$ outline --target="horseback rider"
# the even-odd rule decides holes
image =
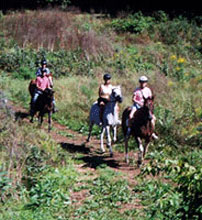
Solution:
[[[98,104],[100,108],[100,119],[102,123],[103,121],[103,115],[105,107],[105,106],[110,100],[110,94],[111,96],[113,86],[112,85],[110,81],[111,79],[111,75],[109,73],[105,73],[103,77],[104,83],[100,85],[99,89],[99,93]]]
[[[50,87],[53,88],[53,81],[52,74],[49,69],[48,67],[47,69],[47,61],[44,59],[42,59],[41,62],[41,67],[38,68],[36,72],[36,76],[39,77],[37,76],[42,76],[42,72],[44,72],[46,77],[47,77],[50,83]],[[57,111],[56,106],[55,98],[53,98],[53,103],[54,107],[53,112],[54,113]]]
[[[136,111],[138,109],[142,107],[143,107],[144,103],[144,99],[150,98],[152,97],[152,93],[151,89],[147,86],[148,78],[145,76],[141,76],[139,79],[140,86],[134,90],[133,96],[132,98],[133,104],[129,117],[129,119],[132,119],[134,114]],[[150,119],[152,119],[152,117],[153,116],[149,115]]]
[[[44,69],[41,71],[41,75],[37,76],[36,81],[36,86],[33,97],[32,98],[31,103],[31,107],[30,114],[33,115],[35,110],[35,106],[39,96],[43,94],[43,91],[47,88],[51,89],[50,82],[48,78],[45,74],[46,73],[46,69]]]
[[[46,74],[49,75],[50,73],[49,67],[48,69],[47,66],[47,61],[44,59],[42,59],[41,62],[41,67],[38,68],[36,72],[36,76],[39,77],[37,76],[42,76],[42,70],[46,70]]]
[[[134,115],[136,111],[137,110],[144,106],[144,99],[151,98],[152,98],[152,92],[150,88],[149,89],[147,82],[148,84],[148,78],[146,76],[142,76],[139,78],[139,82],[140,86],[134,90],[132,99],[133,103],[133,106],[131,107],[131,111],[129,115],[128,126],[128,132],[130,135],[130,131],[132,126],[132,120]],[[152,123],[155,123],[156,118],[155,117],[150,111],[149,114],[148,119],[152,121]],[[157,139],[157,137],[154,133],[152,136]]]

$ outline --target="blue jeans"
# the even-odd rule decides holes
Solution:
[[[38,98],[42,93],[42,91],[41,91],[37,89],[36,88],[34,95],[32,99],[32,104],[36,105],[35,104]]]

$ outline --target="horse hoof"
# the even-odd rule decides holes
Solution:
[[[30,119],[30,123],[33,123],[33,119]]]
[[[111,151],[110,156],[111,157],[113,157],[113,153]]]
[[[104,149],[101,149],[101,152],[102,154],[106,152],[105,151]]]
[[[142,167],[142,163],[143,162],[139,161],[137,163],[138,168],[141,168]]]

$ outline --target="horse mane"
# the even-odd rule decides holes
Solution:
[[[135,112],[132,120],[135,125],[137,126],[141,126],[147,123],[148,113],[149,115],[149,109],[145,106],[143,106],[143,107],[139,109]]]

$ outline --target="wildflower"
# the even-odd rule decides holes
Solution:
[[[184,63],[185,61],[185,59],[184,58],[180,58],[176,61],[179,63]]]
[[[170,56],[171,61],[172,60],[176,60],[177,59],[176,55],[171,55],[173,56]]]
[[[172,87],[174,85],[173,81],[169,80],[167,83],[168,87]]]
[[[176,71],[180,71],[181,68],[177,66],[176,69]]]
[[[195,108],[195,112],[198,117],[200,117],[202,114],[201,108],[200,107],[196,107],[198,108]]]

